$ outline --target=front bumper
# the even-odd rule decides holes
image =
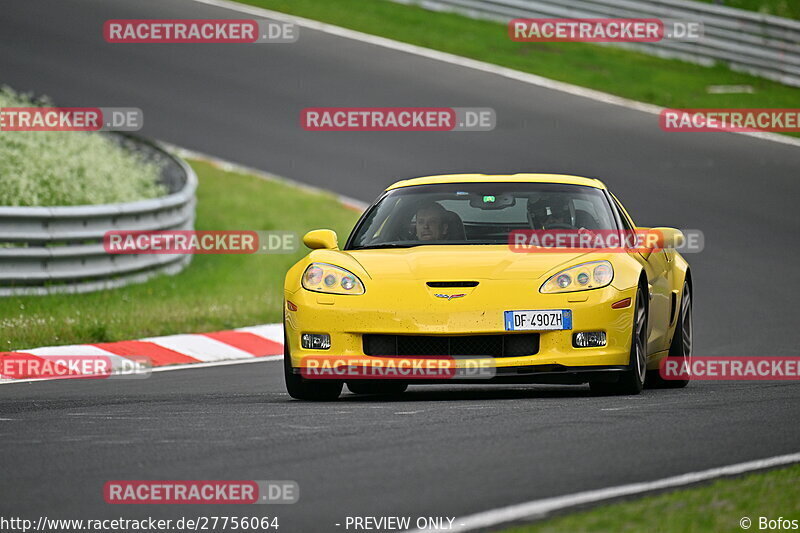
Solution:
[[[288,346],[293,368],[302,367],[309,356],[332,355],[365,359],[363,334],[405,335],[468,335],[527,334],[532,332],[506,332],[504,324],[504,310],[572,309],[572,330],[539,331],[539,349],[534,355],[489,358],[497,371],[494,380],[533,381],[547,374],[556,379],[571,379],[570,374],[580,375],[581,382],[586,382],[585,374],[603,370],[613,372],[621,371],[629,363],[633,306],[614,310],[610,305],[626,298],[635,299],[635,287],[620,291],[612,285],[601,289],[561,294],[542,294],[535,290],[520,290],[519,281],[492,280],[481,284],[473,290],[437,289],[436,292],[467,293],[464,297],[450,300],[434,297],[432,289],[418,281],[391,283],[391,290],[374,285],[363,295],[334,295],[311,292],[301,288],[292,292],[286,290],[285,298],[293,306],[287,306],[285,322]],[[607,346],[594,348],[575,348],[572,344],[572,334],[581,331],[606,331]],[[300,341],[302,333],[328,333],[332,343],[329,350],[304,350]]]

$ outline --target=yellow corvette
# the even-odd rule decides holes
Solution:
[[[635,240],[643,234],[620,204],[599,179],[547,174],[484,175],[466,174],[415,178],[393,184],[366,210],[341,249],[333,230],[314,230],[305,235],[304,242],[312,251],[288,271],[285,281],[285,381],[290,396],[303,400],[331,400],[339,397],[344,383],[356,394],[399,394],[411,383],[532,383],[587,384],[598,394],[637,394],[647,386],[682,387],[688,381],[664,380],[657,371],[664,356],[690,358],[692,345],[692,283],[688,264],[674,248],[683,234],[672,228],[644,229],[658,239]]]

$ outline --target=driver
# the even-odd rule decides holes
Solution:
[[[416,221],[415,225],[417,238],[422,241],[433,241],[443,239],[448,230],[448,225],[445,221],[447,212],[443,206],[436,202],[425,204],[418,209],[416,215]]]
[[[569,199],[563,195],[552,194],[543,197],[534,202],[529,201],[527,206],[529,222],[533,230],[564,229],[573,229],[573,225]]]

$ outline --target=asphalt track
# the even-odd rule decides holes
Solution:
[[[446,172],[558,171],[600,177],[608,183],[639,224],[702,229],[707,249],[689,257],[695,282],[695,345],[697,355],[797,355],[800,336],[797,326],[797,250],[800,149],[734,134],[665,134],[651,115],[305,29],[297,43],[286,45],[110,45],[101,40],[102,21],[111,18],[243,18],[234,13],[185,0],[115,1],[4,0],[0,14],[0,83],[52,96],[62,106],[130,106],[144,109],[146,135],[369,201],[396,178]],[[347,515],[458,516],[526,500],[639,481],[799,451],[800,388],[790,383],[696,383],[682,391],[649,391],[632,398],[594,398],[581,387],[414,387],[400,400],[387,402],[346,396],[335,404],[310,404],[291,401],[284,392],[279,362],[160,373],[141,381],[32,383],[0,386],[0,516],[96,518],[115,517],[278,514],[284,531],[336,531]],[[103,503],[102,486],[109,479],[294,479],[301,485],[301,504],[280,507],[112,506]],[[496,108],[499,127],[484,133],[310,133],[299,128],[300,109],[314,106],[439,106]]]

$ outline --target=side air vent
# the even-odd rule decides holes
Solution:
[[[431,281],[426,283],[428,286],[434,288],[449,288],[470,287],[475,287],[480,283],[476,281]]]
[[[677,296],[676,291],[672,291],[671,298],[670,320],[670,324],[672,324],[673,323],[675,319],[675,315],[677,307]]]

